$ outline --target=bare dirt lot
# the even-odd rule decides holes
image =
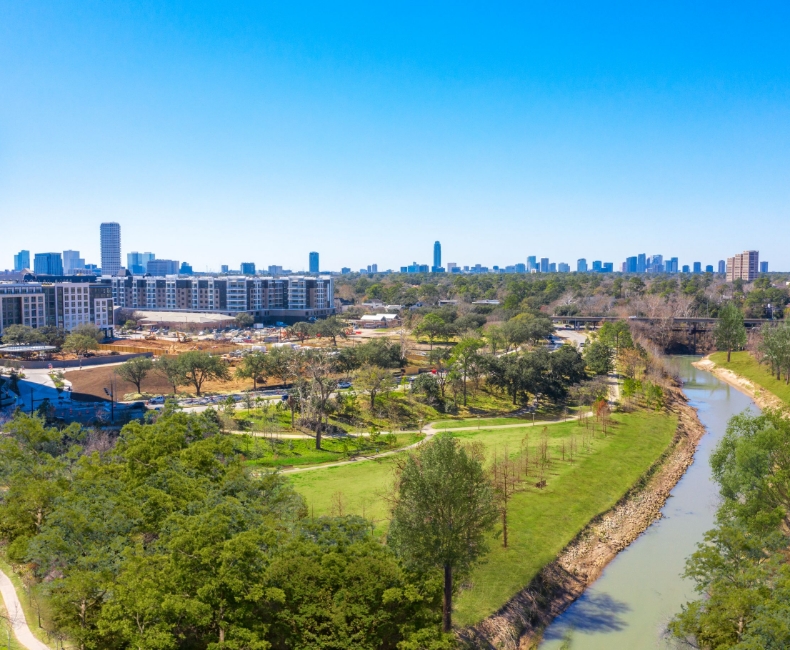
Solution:
[[[70,371],[65,375],[66,379],[71,382],[74,399],[86,399],[88,395],[93,399],[108,399],[104,391],[105,388],[109,389],[114,380],[117,398],[122,399],[125,394],[136,393],[136,387],[132,384],[124,381],[115,374],[115,366],[86,369]],[[252,380],[238,380],[234,378],[227,382],[206,382],[202,388],[202,393],[228,393],[252,389]],[[142,390],[146,393],[155,395],[172,393],[172,389],[162,377],[155,373],[151,373],[142,383]],[[183,396],[194,395],[194,387],[184,386],[179,388],[178,393]],[[275,385],[279,383],[272,379],[271,385]]]

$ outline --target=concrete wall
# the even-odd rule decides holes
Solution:
[[[10,363],[21,368],[34,369],[47,369],[51,363],[53,369],[80,367],[80,360],[73,360],[63,361],[59,360],[47,361],[46,360],[28,361],[6,360]],[[92,357],[81,359],[81,365],[83,368],[123,362],[139,356],[152,357],[152,353],[146,352],[147,353],[134,354],[116,355],[104,357]],[[1,366],[3,361],[0,361]]]

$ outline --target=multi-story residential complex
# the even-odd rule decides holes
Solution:
[[[14,255],[14,271],[18,271],[17,272],[26,270],[31,269],[30,262],[30,251],[26,250],[22,250],[16,255]]]
[[[317,274],[320,272],[319,253],[314,251],[309,253],[309,272]]]
[[[96,282],[19,282],[17,283],[0,283],[0,335],[8,325],[19,324],[35,328],[51,326],[70,331],[79,325],[88,323],[93,324],[111,337],[113,328],[113,310],[112,286]]]
[[[62,253],[63,265],[63,270],[64,274],[69,275],[85,269],[85,260],[80,257],[79,251],[67,250]]]
[[[146,267],[146,273],[155,276],[173,275],[178,274],[179,262],[175,260],[155,259],[148,261]],[[109,274],[103,273],[105,276]]]
[[[34,272],[37,274],[58,276],[63,275],[63,265],[62,258],[60,253],[37,253],[34,258]]]
[[[104,275],[116,275],[119,271],[121,267],[121,231],[120,224],[113,222],[107,222],[100,225],[101,268]]]
[[[726,281],[730,282],[739,279],[749,282],[757,278],[759,266],[759,255],[758,251],[745,251],[742,253],[734,256],[727,259],[726,270]]]
[[[333,314],[335,310],[333,279],[328,276],[249,277],[245,276],[199,277],[147,276],[105,277],[101,280],[111,286],[115,305],[119,308],[164,311],[214,312],[233,315],[246,311],[261,320],[273,319],[291,321],[322,317]]]

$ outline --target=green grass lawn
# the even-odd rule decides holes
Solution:
[[[509,549],[502,549],[498,526],[492,538],[490,553],[469,578],[471,588],[461,593],[456,604],[456,620],[459,625],[473,624],[495,611],[535,576],[539,570],[553,559],[593,517],[611,508],[667,448],[675,432],[677,419],[664,413],[640,412],[616,415],[612,432],[606,436],[596,433],[589,452],[580,452],[573,463],[561,460],[561,445],[574,437],[580,445],[584,429],[575,422],[552,424],[545,427],[554,460],[547,475],[547,488],[528,487],[512,499],[510,511]],[[345,514],[364,514],[375,521],[378,533],[386,527],[386,505],[384,496],[392,485],[393,458],[377,461],[311,471],[289,475],[296,489],[305,496],[310,510],[316,515],[332,513],[339,496]],[[510,455],[517,454],[526,435],[533,454],[543,432],[543,426],[506,429],[486,429],[452,434],[465,441],[483,441],[489,457],[496,451],[499,455],[507,448]],[[534,468],[529,485],[535,485]]]
[[[435,429],[444,429],[461,427],[478,426],[482,427],[491,426],[520,424],[529,425],[533,424],[531,414],[529,417],[525,416],[517,417],[473,418],[461,418],[453,420],[441,420],[432,424]],[[551,420],[563,417],[562,413],[557,414],[539,413],[536,414],[535,423],[545,420]],[[574,416],[577,410],[575,407],[568,409],[568,417]]]
[[[311,465],[347,460],[355,456],[396,449],[413,444],[425,436],[417,434],[406,434],[382,435],[375,441],[368,437],[359,437],[337,438],[323,437],[320,450],[315,449],[315,442],[313,438],[295,439],[281,439],[240,434],[235,440],[236,449],[246,457],[245,464],[252,467],[277,467]]]
[[[712,361],[723,368],[730,370],[748,379],[772,393],[785,403],[790,405],[790,385],[785,384],[784,379],[778,380],[771,374],[769,366],[758,363],[748,351],[732,352],[730,363],[727,363],[727,352],[717,352],[710,355]]]

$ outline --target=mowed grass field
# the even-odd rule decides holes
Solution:
[[[758,362],[748,351],[732,352],[730,363],[727,363],[727,352],[717,352],[710,355],[710,359],[719,366],[732,371],[748,379],[772,393],[784,402],[790,406],[790,386],[785,383],[784,379],[778,380],[770,371],[770,366]]]
[[[535,488],[536,470],[532,467],[528,483],[511,501],[509,511],[509,548],[503,549],[501,542],[501,527],[496,525],[488,555],[467,580],[468,587],[456,599],[455,620],[460,627],[473,624],[494,612],[523,587],[572,540],[591,519],[611,508],[638,480],[669,446],[674,435],[678,419],[665,413],[641,411],[629,414],[616,414],[610,432],[605,437],[597,430],[589,451],[582,450],[582,434],[589,438],[589,433],[575,421],[545,426],[553,461],[546,476],[547,484],[543,489]],[[362,514],[375,521],[378,532],[384,532],[387,524],[386,494],[392,489],[394,460],[389,458],[339,467],[289,474],[296,488],[306,499],[309,509],[317,515],[336,512],[338,500],[343,503],[344,514]],[[535,455],[544,426],[459,432],[452,434],[463,441],[483,441],[489,458],[506,450],[512,457],[518,454],[526,435],[531,457]],[[566,448],[573,437],[579,449],[573,462],[561,460],[561,447],[564,440]]]

